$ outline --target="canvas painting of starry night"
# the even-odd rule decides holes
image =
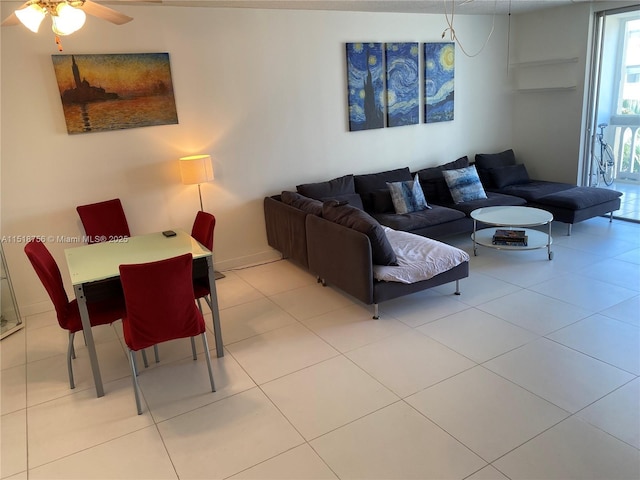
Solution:
[[[387,125],[390,127],[417,124],[419,123],[419,49],[417,41],[408,43],[387,43],[385,47],[387,90]]]
[[[384,128],[384,75],[383,66],[382,43],[346,43],[348,86],[349,124],[349,130],[354,131],[380,128]]]
[[[425,123],[431,123],[454,120],[454,77],[455,55],[455,45],[451,42],[443,43],[424,43],[425,77]]]

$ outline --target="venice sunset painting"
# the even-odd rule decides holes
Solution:
[[[115,130],[158,125],[177,124],[178,120],[168,53],[147,53],[139,54],[52,55],[53,63],[68,133],[72,134]]]

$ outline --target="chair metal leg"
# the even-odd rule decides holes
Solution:
[[[153,346],[154,350],[155,360],[156,363],[159,363],[159,351],[158,346],[157,344]]]
[[[76,358],[75,348],[74,347],[74,343],[75,333],[70,333],[70,344],[71,354],[71,358],[74,359]]]
[[[192,350],[193,360],[197,360],[197,354],[196,350],[195,341],[194,337],[190,337],[191,345]]]
[[[132,373],[133,385],[136,404],[138,415],[142,414],[142,410],[140,397],[139,386],[137,379],[137,372],[135,356],[135,352],[128,348],[130,362]]]
[[[196,299],[197,304],[200,312],[203,316],[204,315],[201,304],[200,298]]]
[[[75,354],[73,344],[74,337],[75,333],[69,333],[69,339],[67,359],[68,373],[69,379],[70,389],[74,389],[75,387],[73,372],[72,363],[72,358],[75,358]]]
[[[209,376],[212,392],[216,391],[213,375],[210,354],[208,343],[206,336],[206,331],[201,334],[205,352],[204,352],[207,363]],[[192,341],[194,337],[191,337]]]
[[[148,368],[148,360],[146,355],[146,351],[143,349],[142,348],[141,353],[142,357],[145,368]]]

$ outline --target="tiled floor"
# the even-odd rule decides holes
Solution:
[[[597,218],[575,225],[569,238],[564,225],[554,225],[554,260],[549,262],[545,251],[503,252],[480,248],[477,257],[472,256],[470,277],[461,282],[462,296],[454,296],[452,284],[382,304],[380,320],[371,320],[371,309],[334,290],[317,284],[314,277],[286,261],[229,272],[218,284],[225,348],[224,358],[213,358],[217,393],[208,392],[205,359],[191,360],[188,342],[161,345],[161,362],[140,373],[144,412],[137,416],[120,326],[95,328],[106,396],[95,399],[86,352],[79,338],[75,366],[77,389],[69,391],[65,365],[66,337],[51,312],[26,319],[26,328],[2,340],[1,477],[20,479],[251,479],[351,479],[640,479],[640,224]],[[466,234],[449,241],[470,252],[471,242]]]
[[[631,220],[636,222],[640,222],[640,182],[628,180],[616,180],[610,188],[623,192],[620,209],[613,214],[619,218]]]

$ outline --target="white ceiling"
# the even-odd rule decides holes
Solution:
[[[183,6],[214,7],[282,9],[355,11],[372,12],[417,13],[442,14],[446,11],[450,13],[453,7],[456,14],[506,14],[510,13],[515,14],[568,5],[575,3],[607,0],[96,0],[100,3],[114,6],[128,4],[151,6]]]

